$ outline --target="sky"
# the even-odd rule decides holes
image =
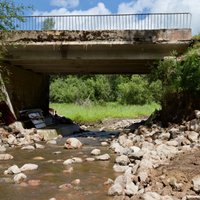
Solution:
[[[86,14],[93,15],[91,14],[101,15],[99,14],[126,13],[134,14],[141,13],[161,13],[186,12],[190,12],[192,15],[192,29],[193,35],[200,33],[200,25],[199,21],[200,17],[200,0],[28,0],[30,1],[24,0],[15,0],[16,3],[21,3],[25,5],[33,6],[33,10],[26,11],[25,14],[28,15],[63,15],[72,14],[77,15],[82,14]]]

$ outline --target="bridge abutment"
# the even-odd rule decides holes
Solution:
[[[49,75],[44,74],[40,73],[36,73],[29,70],[25,70],[25,69],[14,66],[9,65],[7,68],[9,73],[7,81],[4,81],[8,96],[12,105],[14,112],[15,116],[19,119],[19,111],[22,110],[27,109],[40,108],[46,113],[48,112],[49,104]]]

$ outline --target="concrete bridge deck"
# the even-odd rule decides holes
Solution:
[[[116,31],[112,30],[104,31],[14,31],[10,40],[14,45],[8,48],[8,54],[5,60],[9,64],[36,72],[50,74],[55,73],[78,74],[98,73],[111,74],[144,73],[148,73],[151,66],[157,61],[166,56],[168,56],[174,51],[180,54],[184,52],[189,46],[191,39],[191,29],[173,30],[126,30]]]

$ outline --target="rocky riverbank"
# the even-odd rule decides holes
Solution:
[[[41,178],[40,168],[47,169],[49,164],[53,164],[52,169],[60,172],[60,175],[52,173],[46,173],[52,176],[58,176],[58,180],[52,182],[54,189],[51,190],[53,198],[57,200],[67,197],[64,193],[60,196],[59,191],[63,192],[66,191],[73,196],[67,198],[72,199],[78,194],[84,193],[83,199],[93,199],[92,195],[94,191],[90,191],[90,197],[83,192],[82,185],[87,184],[92,188],[91,181],[94,177],[94,175],[90,176],[87,172],[93,170],[90,166],[98,169],[95,175],[101,174],[103,169],[105,174],[104,178],[99,180],[102,190],[107,190],[107,197],[101,195],[98,197],[102,199],[127,200],[135,200],[139,199],[150,200],[175,200],[180,199],[184,200],[195,199],[200,199],[200,139],[200,111],[195,111],[195,119],[178,125],[174,124],[165,129],[158,124],[154,124],[150,126],[140,125],[136,120],[138,128],[134,129],[127,129],[131,124],[131,120],[119,122],[119,121],[108,126],[115,127],[115,129],[122,129],[119,136],[107,133],[108,138],[103,130],[105,125],[100,132],[91,133],[84,131],[82,135],[91,140],[83,142],[76,138],[77,134],[72,137],[65,139],[60,136],[50,140],[46,140],[37,129],[24,129],[21,123],[17,122],[8,127],[0,128],[0,159],[4,164],[1,168],[1,182],[14,183],[23,187],[42,187],[43,183],[46,190],[46,182],[42,178],[31,179],[34,174]],[[27,158],[35,152],[41,153],[31,159],[26,159],[27,163],[21,162],[15,163],[19,158],[15,160],[15,155],[8,153],[13,148],[22,152],[27,152],[27,155],[23,153],[19,153]],[[46,160],[47,154],[44,152],[50,152],[51,157],[55,157],[58,159],[50,159]],[[117,175],[115,179],[109,176],[111,170]],[[98,146],[91,145],[91,141],[98,141]],[[66,173],[71,175],[65,177]],[[61,144],[61,140],[66,142]],[[11,163],[6,165],[5,162]],[[100,166],[104,167],[100,170]],[[66,180],[63,180],[64,176]]]
[[[200,199],[199,193],[200,191],[200,171],[195,169],[200,166],[200,162],[198,159],[200,155],[200,145],[199,141],[200,127],[200,111],[196,111],[196,118],[190,121],[182,123],[181,125],[172,125],[168,128],[163,128],[155,124],[150,127],[145,126],[141,126],[133,132],[125,133],[121,133],[119,137],[113,140],[110,147],[116,154],[116,158],[113,170],[117,172],[123,173],[117,177],[109,189],[107,194],[114,196],[114,200],[133,200],[140,199],[149,200],[184,199]],[[183,166],[177,165],[177,158]],[[190,157],[190,162],[188,161],[188,157]]]

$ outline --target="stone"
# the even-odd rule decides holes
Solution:
[[[10,167],[6,170],[4,172],[5,176],[7,174],[16,174],[21,173],[21,172],[20,168],[16,165],[14,165]]]
[[[68,138],[65,143],[64,147],[67,149],[78,149],[82,147],[82,144],[78,139],[74,138]]]
[[[34,156],[33,160],[44,160],[46,158],[39,156],[35,157]]]
[[[19,169],[22,171],[35,170],[39,169],[38,168],[38,166],[39,165],[35,164],[27,163],[29,164],[25,164]]]
[[[133,181],[128,181],[126,184],[125,188],[125,192],[128,196],[132,195],[130,196],[135,195],[139,192],[138,191],[139,187],[132,182]]]
[[[74,162],[75,163],[82,163],[83,162],[82,158],[77,157],[73,157],[72,159]]]
[[[126,165],[130,163],[130,161],[128,157],[129,156],[123,155],[119,155],[121,156],[116,157],[116,163],[118,163],[120,165]]]
[[[13,156],[9,154],[0,154],[0,160],[9,160],[13,159]]]
[[[81,181],[79,180],[81,179],[76,179],[72,181],[71,184],[75,185],[79,185]]]
[[[185,132],[186,134],[188,139],[192,142],[196,142],[198,139],[199,134],[197,132],[193,131],[187,131]]]
[[[46,146],[36,143],[35,144],[35,148],[38,149],[44,149],[45,147]]]
[[[164,132],[160,134],[158,138],[162,140],[169,140],[170,138],[170,133],[168,132]]]
[[[199,110],[195,110],[195,117],[198,119],[200,119],[200,111]]]
[[[116,183],[110,187],[108,191],[108,195],[113,196],[118,195],[122,195],[123,194],[123,190],[122,186],[118,183]]]
[[[91,155],[93,155],[97,156],[101,154],[101,150],[99,149],[94,149],[91,151]]]
[[[113,166],[113,170],[116,172],[122,173],[126,171],[129,167],[127,166],[122,166],[118,164],[116,164]]]
[[[119,136],[118,140],[120,145],[123,147],[129,147],[133,146],[133,141],[129,139],[124,135],[120,135],[122,136]]]
[[[0,152],[5,152],[6,150],[5,146],[0,146]]]
[[[72,159],[68,159],[64,161],[63,164],[66,165],[70,165],[74,163],[74,160]]]
[[[108,146],[109,145],[108,142],[101,142],[101,146]]]
[[[47,144],[54,145],[58,144],[57,143],[57,141],[55,140],[51,140],[47,141]]]
[[[63,184],[59,186],[59,189],[66,190],[73,188],[73,186],[71,184],[67,183],[65,184]]]
[[[23,150],[35,150],[35,147],[31,145],[27,145],[21,148]]]
[[[15,183],[19,184],[20,183],[26,180],[27,178],[27,177],[24,173],[20,173],[16,175],[15,175],[13,179]]]
[[[199,192],[200,190],[200,175],[195,176],[192,180],[193,186],[194,191]]]
[[[104,185],[110,185],[114,183],[114,181],[112,179],[108,178],[108,180],[104,182]]]
[[[154,192],[146,192],[143,196],[143,200],[161,200],[161,197],[158,193]]]
[[[16,137],[11,134],[9,134],[7,141],[8,144],[12,145],[16,145],[17,143],[17,139],[15,138]]]
[[[97,160],[105,161],[110,159],[110,155],[108,154],[105,154],[97,156],[96,157]]]
[[[177,147],[179,145],[178,141],[174,140],[169,140],[171,141],[167,141],[166,143],[168,146],[172,146]]]
[[[56,198],[52,197],[54,198],[50,198],[49,200],[56,200]]]
[[[90,162],[95,161],[95,158],[91,158],[89,157],[85,159],[86,161]]]
[[[73,168],[71,165],[70,167],[69,167],[65,170],[62,171],[65,173],[72,173],[74,169]]]
[[[162,145],[158,145],[156,149],[158,156],[162,159],[166,159],[166,158],[170,159],[171,158],[176,154],[178,153],[178,149],[177,148],[173,146],[169,146],[165,144],[160,144]]]

